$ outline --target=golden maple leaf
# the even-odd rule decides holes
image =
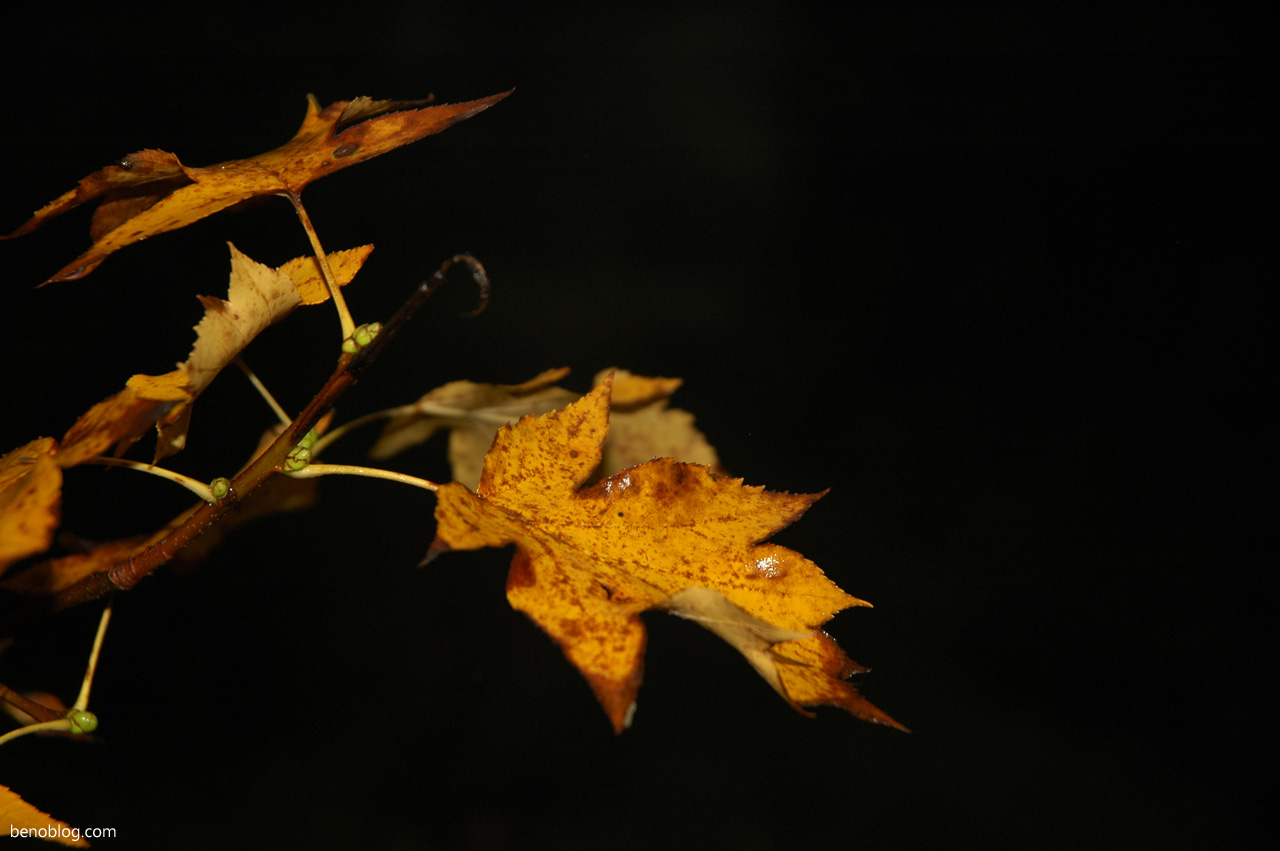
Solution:
[[[310,182],[443,130],[484,110],[506,97],[508,92],[464,103],[422,106],[426,101],[374,101],[366,97],[336,102],[321,110],[316,98],[310,94],[303,125],[287,144],[258,156],[201,167],[185,167],[173,153],[151,149],[137,152],[80,180],[78,186],[46,205],[15,231],[0,238],[7,239],[28,233],[52,218],[82,204],[100,199],[91,224],[92,247],[44,282],[78,279],[94,270],[112,252],[153,235],[177,229],[251,198],[275,194],[298,195]]]
[[[508,600],[554,638],[591,686],[617,732],[628,725],[642,677],[646,632],[639,613],[657,607],[694,619],[734,645],[781,696],[795,707],[834,704],[866,720],[906,729],[864,699],[844,678],[861,670],[821,628],[837,611],[866,603],[841,591],[817,566],[794,551],[762,541],[799,518],[820,495],[772,493],[693,464],[659,458],[583,487],[599,464],[609,424],[610,379],[560,412],[527,417],[498,431],[475,493],[457,482],[438,490],[437,533],[427,559],[448,550],[517,545],[507,583]]]

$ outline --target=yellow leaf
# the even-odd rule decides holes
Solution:
[[[360,98],[336,102],[321,110],[315,98],[310,95],[304,123],[291,140],[279,148],[254,157],[198,168],[184,166],[172,152],[142,150],[81,180],[78,186],[36,212],[31,219],[4,239],[28,233],[50,219],[77,206],[102,199],[91,224],[92,248],[49,278],[45,283],[79,278],[91,272],[113,251],[156,234],[178,229],[248,199],[266,195],[297,194],[312,181],[440,131],[482,111],[509,95],[510,91],[475,101],[422,107],[426,101],[396,102]]]
[[[61,470],[54,458],[58,448],[56,441],[47,437],[37,439],[0,457],[0,574],[15,561],[46,550],[51,544],[53,532],[58,525],[60,509]]]
[[[458,483],[443,485],[437,493],[437,536],[428,557],[448,550],[517,545],[507,583],[508,600],[554,638],[591,686],[617,732],[627,726],[642,677],[646,633],[639,614],[647,609],[668,608],[698,621],[732,642],[791,705],[835,704],[866,720],[902,727],[864,699],[843,678],[859,669],[820,628],[841,609],[867,604],[841,591],[817,566],[794,551],[762,541],[799,518],[820,495],[773,493],[694,465],[661,458],[582,487],[599,465],[609,424],[609,379],[589,394],[560,412],[525,418],[498,431],[475,493]]]
[[[0,785],[0,831],[5,831],[4,821],[9,821],[8,830],[0,835],[9,836],[41,838],[71,847],[89,847],[89,843],[82,837],[79,830],[63,822],[57,820],[28,803],[6,786]]]
[[[306,255],[292,260],[279,267],[279,271],[289,275],[298,291],[302,304],[308,305],[320,304],[330,299],[330,293],[324,281],[317,258],[311,255]],[[330,253],[326,255],[337,284],[344,287],[360,269],[375,246],[365,245],[354,248]]]
[[[220,371],[228,365],[266,328],[289,315],[298,305],[323,303],[330,296],[315,268],[315,258],[308,256],[296,258],[275,270],[253,260],[228,243],[231,254],[231,272],[227,300],[200,295],[206,314],[195,327],[197,339],[188,357],[178,368],[186,377],[186,387],[189,397],[182,410],[171,413],[159,425],[159,434],[155,461],[173,454],[184,448],[194,399],[207,388]],[[335,253],[334,275],[339,287],[348,284],[371,251],[372,245]],[[300,289],[294,276],[303,282]]]
[[[166,418],[179,416],[182,408],[190,399],[185,371],[176,370],[161,376],[134,375],[126,384],[125,389],[101,402],[82,415],[66,434],[56,458],[60,467],[68,468],[100,455],[115,444],[119,455],[140,438],[151,426]]]

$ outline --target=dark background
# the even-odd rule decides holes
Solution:
[[[155,576],[119,600],[91,705],[103,721],[99,746],[26,738],[4,747],[0,780],[60,819],[119,832],[97,847],[357,846],[374,848],[663,847],[1244,847],[1260,819],[1270,724],[1260,696],[1273,687],[1270,580],[1260,553],[1262,436],[1263,281],[1277,280],[1271,22],[1184,3],[1098,13],[852,5],[823,13],[796,4],[569,5],[514,14],[495,4],[404,3],[307,10],[115,7],[81,19],[48,3],[4,25],[3,230],[122,154],[157,146],[199,166],[275,148],[297,129],[308,90],[324,103],[352,97],[470,99],[517,87],[510,99],[449,131],[314,184],[303,197],[327,248],[378,245],[347,296],[360,322],[383,318],[444,258],[467,249],[487,263],[496,296],[481,319],[457,320],[474,295],[461,280],[444,291],[339,406],[343,418],[406,401],[449,379],[516,382],[564,364],[581,390],[603,366],[686,379],[675,403],[692,411],[732,472],[776,490],[832,492],[777,540],[808,555],[845,589],[877,606],[838,615],[829,629],[871,672],[863,693],[916,731],[908,737],[825,709],[812,721],[793,714],[728,646],[689,623],[651,615],[646,679],[633,729],[616,738],[576,671],[502,596],[508,552],[458,554],[415,569],[433,533],[430,496],[372,480],[327,481],[321,507],[239,530],[194,574]],[[288,204],[277,199],[121,250],[86,280],[31,289],[89,245],[84,212],[0,248],[4,271],[0,450],[54,435],[136,372],[161,373],[187,356],[200,293],[225,294],[227,241],[272,265],[308,251]],[[189,503],[172,485],[86,468],[68,472],[63,525],[92,539],[153,529]],[[231,372],[198,403],[188,448],[171,465],[205,481],[236,467],[271,416]],[[328,308],[305,311],[263,335],[246,356],[289,409],[298,409],[331,371],[334,322]],[[0,682],[75,697],[97,607],[28,630],[0,659]],[[398,459],[399,470],[446,477],[439,441]],[[355,462],[370,432],[334,454]]]

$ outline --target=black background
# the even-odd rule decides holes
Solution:
[[[790,4],[580,5],[514,13],[496,4],[369,3],[313,10],[116,7],[82,18],[48,4],[5,23],[2,230],[124,153],[157,146],[199,166],[275,148],[297,129],[308,90],[321,99],[513,96],[470,122],[312,185],[302,196],[327,248],[378,246],[347,295],[359,322],[385,318],[442,259],[466,249],[487,263],[496,296],[481,319],[458,320],[473,296],[461,278],[428,308],[339,406],[344,418],[409,400],[450,379],[519,382],[550,366],[571,365],[579,390],[604,366],[685,378],[675,403],[692,411],[733,474],[777,490],[832,492],[779,537],[876,609],[842,613],[829,628],[853,657],[872,667],[863,692],[916,731],[906,736],[826,710],[810,721],[793,714],[726,645],[689,623],[651,615],[646,679],[633,729],[615,738],[587,688],[556,649],[502,598],[507,552],[460,554],[414,569],[433,534],[429,495],[362,479],[326,482],[322,506],[236,531],[196,573],[153,577],[119,600],[91,704],[103,722],[98,746],[25,738],[3,748],[0,781],[76,826],[117,828],[99,847],[355,846],[376,848],[661,847],[1222,847],[1246,845],[1260,817],[1273,641],[1263,622],[1272,586],[1260,555],[1262,442],[1263,280],[1275,284],[1275,172],[1269,24],[1186,3],[1103,13],[849,5],[837,12]],[[271,265],[308,251],[287,203],[276,199],[123,249],[85,280],[32,289],[89,245],[84,212],[0,248],[3,265],[3,449],[53,435],[137,372],[162,373],[187,356],[202,294],[226,292],[226,240]],[[188,498],[158,480],[87,468],[67,473],[64,527],[93,539],[147,531],[184,508]],[[199,401],[188,447],[171,465],[205,481],[236,467],[271,416],[230,372]],[[246,356],[287,407],[298,409],[331,371],[335,326],[328,308],[305,311],[263,335]],[[97,608],[30,630],[0,658],[0,682],[74,697]],[[446,475],[440,441],[398,459],[397,468],[434,478]],[[360,460],[363,435],[334,458]]]

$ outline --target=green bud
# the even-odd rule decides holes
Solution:
[[[231,484],[229,479],[225,477],[217,477],[210,484],[210,489],[215,499],[220,501],[228,496],[231,490]]]
[[[86,710],[73,710],[66,715],[71,724],[71,732],[75,734],[84,734],[92,732],[98,727],[98,721],[97,716]]]
[[[312,456],[310,449],[300,443],[299,445],[293,448],[287,456],[284,465],[286,469],[291,472],[295,472],[303,469],[310,464]]]
[[[354,353],[368,345],[380,332],[382,328],[381,323],[374,322],[359,326],[354,330],[352,336],[345,340],[342,345],[342,351],[348,353]]]

